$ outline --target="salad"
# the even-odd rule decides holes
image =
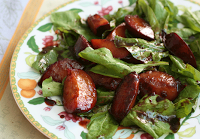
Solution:
[[[189,8],[175,6],[171,1],[165,0],[130,0],[130,5],[126,7],[120,8],[114,13],[97,18],[108,21],[103,25],[110,26],[101,28],[99,34],[95,28],[98,24],[94,23],[92,28],[89,19],[98,15],[92,15],[86,19],[82,19],[77,12],[73,11],[58,12],[52,13],[51,18],[55,31],[58,35],[57,39],[54,43],[46,47],[37,55],[37,59],[31,66],[41,73],[46,78],[40,80],[38,84],[41,86],[44,97],[67,94],[65,92],[70,92],[67,86],[79,83],[75,80],[70,80],[79,75],[96,86],[91,85],[92,93],[96,91],[95,95],[91,97],[92,101],[86,110],[72,110],[71,113],[76,113],[76,115],[90,119],[90,123],[87,126],[88,131],[87,138],[91,139],[100,137],[105,138],[112,138],[119,126],[128,127],[136,126],[148,133],[154,138],[158,138],[164,134],[172,133],[176,133],[184,121],[180,124],[180,119],[189,116],[194,112],[197,100],[200,90],[199,84],[200,76],[199,68],[200,60],[199,50],[200,38],[200,11],[191,12]],[[145,79],[153,74],[150,73],[155,73],[156,82],[158,80],[157,75],[164,77],[170,80],[168,84],[173,83],[172,89],[175,88],[177,96],[173,99],[166,97],[171,95],[170,91],[159,94],[155,84],[156,89],[151,92],[140,96],[142,88],[140,83],[144,83],[141,79],[143,74]],[[116,95],[122,92],[122,96],[130,97],[126,93],[130,90],[134,90],[133,99],[127,103],[132,105],[125,114],[122,119],[116,120],[117,115],[110,111],[114,106],[112,102],[116,102]],[[61,81],[55,80],[51,71],[59,70],[64,60],[70,65],[66,70],[67,76],[61,78]],[[145,29],[150,28],[147,34],[139,32],[134,33],[127,27],[136,25],[131,21],[134,18],[143,23]],[[88,78],[95,80],[93,74],[103,77],[105,84],[97,84],[101,81],[92,81]],[[113,31],[121,26],[123,31],[107,39]],[[107,80],[111,80],[115,83],[116,87],[110,88],[105,88],[108,84]],[[128,79],[133,80],[134,84],[128,89],[125,87]],[[180,15],[178,13],[180,9],[184,13]],[[88,47],[81,48],[77,47],[85,45]],[[69,101],[64,101],[63,104],[65,108],[65,105]],[[177,40],[180,44],[175,48]],[[120,102],[126,101],[119,97]],[[150,81],[143,85],[148,86]],[[47,71],[51,72],[46,76]]]

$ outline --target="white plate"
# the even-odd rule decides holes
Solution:
[[[48,13],[36,22],[28,30],[21,39],[15,49],[12,59],[10,69],[10,81],[13,94],[17,104],[22,112],[31,124],[41,132],[48,137],[55,139],[59,138],[66,139],[81,139],[81,132],[83,136],[87,132],[86,128],[79,125],[79,122],[67,121],[63,112],[64,110],[62,106],[49,106],[44,103],[34,102],[38,105],[29,104],[28,102],[33,99],[41,97],[38,93],[40,89],[38,86],[34,88],[34,84],[39,80],[40,76],[36,71],[29,66],[29,60],[34,59],[37,53],[33,51],[28,47],[27,42],[32,40],[33,46],[35,41],[35,43],[39,48],[39,52],[44,47],[43,43],[43,39],[46,36],[52,36],[56,39],[56,36],[51,25],[50,16],[51,13],[57,11],[63,11],[76,8],[83,11],[79,13],[81,17],[86,17],[91,14],[94,14],[100,12],[102,13],[102,9],[111,9],[111,13],[117,10],[118,8],[129,4],[129,0],[93,0],[75,1],[73,0],[70,2],[60,6],[54,10]],[[195,113],[188,119],[175,136],[176,139],[190,138],[195,139],[200,138],[200,132],[197,130],[200,129],[200,119],[199,102]],[[131,138],[134,136],[134,138],[140,138],[140,135],[144,132],[140,132],[134,135],[131,129],[121,129],[115,134],[115,138]],[[188,1],[178,0],[174,0],[175,5],[185,5],[192,8],[192,10],[200,10],[200,5]],[[28,87],[33,86],[31,91],[37,93],[30,98],[26,98],[20,93],[28,90],[27,85]],[[52,97],[53,100],[62,100],[58,97]],[[26,91],[26,96],[28,93]]]

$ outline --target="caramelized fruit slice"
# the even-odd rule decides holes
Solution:
[[[82,35],[80,35],[75,45],[74,46],[74,52],[76,57],[78,61],[83,62],[84,64],[88,64],[92,63],[90,62],[89,61],[82,58],[78,55],[79,53],[80,52],[84,50],[85,48],[90,47],[91,47],[91,46],[87,39]]]
[[[46,79],[50,77],[52,77],[53,80],[57,82],[60,82],[61,83],[63,79],[67,76],[67,69],[83,69],[84,67],[76,61],[71,59],[66,58],[62,60],[60,60],[58,61],[53,64],[50,65],[45,72],[41,77],[38,83],[39,86],[42,86],[42,82]]]
[[[117,86],[118,86],[122,79],[118,78],[114,78],[98,74],[95,73],[90,71],[86,71],[89,76],[90,74],[90,76],[93,80],[96,86],[102,87],[109,90],[116,90]]]
[[[117,121],[120,123],[122,119],[126,116],[133,106],[134,106],[136,98],[138,93],[139,87],[139,77],[137,73],[133,72],[125,76],[123,80],[117,88],[110,111],[109,111],[113,116],[116,120]]]
[[[85,48],[90,47],[91,47],[91,46],[87,39],[82,35],[80,35],[74,46],[74,51],[77,58],[80,58],[80,56],[78,56],[79,52],[83,51]]]
[[[114,39],[116,35],[122,37],[126,38],[124,37],[126,37],[125,33],[126,29],[126,24],[124,23],[122,23],[116,27],[106,38],[106,39],[110,40],[114,40]]]
[[[93,81],[89,75],[84,71],[79,69],[69,69],[68,71],[68,75],[65,80],[64,82],[63,95],[63,102],[64,108],[67,113],[79,113],[86,112],[90,110],[95,106],[97,99],[97,94],[94,82]]]
[[[154,33],[151,27],[145,20],[141,18],[137,15],[126,15],[125,18],[126,27],[131,35],[132,35],[137,38],[137,37],[140,38],[151,41],[152,40],[154,40]]]
[[[175,99],[183,88],[180,86],[182,86],[179,81],[175,80],[176,79],[172,76],[166,73],[158,71],[148,71],[144,73],[141,73],[140,76],[140,83],[139,87],[140,91],[139,96],[143,97],[145,94],[149,94],[154,93],[159,95],[164,98],[166,98],[172,101]]]
[[[190,48],[189,47],[179,35],[175,33],[171,33],[166,35],[165,34],[164,43],[165,47],[174,55],[178,57],[184,61],[184,63],[187,63],[191,65],[196,68],[197,66],[195,58]]]
[[[108,21],[102,16],[98,15],[100,14],[96,14],[92,16],[89,16],[87,19],[87,23],[90,28],[95,35],[100,36],[104,33],[103,32],[110,29],[110,25]]]
[[[130,54],[126,48],[117,48],[114,43],[115,42],[110,40],[104,39],[91,39],[91,44],[94,49],[102,48],[104,47],[110,50],[114,58],[120,58],[118,59],[124,58]]]

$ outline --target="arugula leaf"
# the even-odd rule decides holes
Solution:
[[[163,139],[175,139],[175,138],[174,134],[170,133]]]
[[[179,28],[175,27],[171,29],[169,33],[174,32],[178,34],[184,41],[189,42],[189,37],[196,34],[197,32],[189,28]]]
[[[71,30],[77,33],[77,34],[81,34],[89,41],[94,38],[99,38],[95,36],[85,22],[82,21],[80,16],[79,16],[77,12],[73,11],[65,11],[63,12],[56,12],[51,14],[51,20],[54,25],[55,28],[62,28],[66,30]]]
[[[163,58],[168,56],[168,50],[167,52],[165,48],[162,43],[157,44],[156,41],[153,41],[149,42],[143,39],[135,38],[124,38],[117,36],[116,36],[114,41],[116,46],[119,47],[124,47],[131,53],[134,58],[140,60],[144,61],[148,61],[149,57],[152,57],[152,60],[155,61],[159,61]]]
[[[178,13],[178,9],[173,3],[168,0],[138,0],[135,8],[133,14],[136,14],[145,19],[148,21],[152,28],[154,32],[156,40],[158,41],[160,40],[159,35],[162,29],[169,33],[171,28],[177,28],[178,20],[176,20],[176,17]]]
[[[200,81],[200,71],[199,71],[190,65],[188,64],[184,64],[182,60],[177,57],[171,55],[169,56],[173,63],[172,67],[172,71],[173,71],[182,75],[183,76],[191,78],[195,80],[196,81]]]
[[[124,126],[128,126],[135,125],[135,124],[151,135],[152,137],[157,138],[161,136],[166,133],[172,133],[177,132],[180,126],[180,122],[176,115],[175,107],[173,103],[167,99],[160,99],[160,96],[157,95],[153,96],[148,96],[146,95],[134,106],[128,114],[122,121],[120,124],[120,125]]]
[[[180,93],[178,97],[174,100],[174,102],[178,102],[179,100],[189,98],[191,102],[195,103],[196,100],[200,92],[200,87],[197,85],[187,85]]]
[[[62,95],[63,91],[62,92],[63,88],[63,85],[60,83],[56,82],[52,80],[52,77],[45,79],[42,83],[42,88],[43,96],[46,97],[53,96],[57,96]]]
[[[193,13],[190,9],[185,7],[186,6],[183,6],[179,9],[183,10],[183,14],[177,17],[178,21],[182,23],[186,27],[193,29],[195,31],[200,32],[200,21],[199,19],[200,17],[198,13],[200,12]]]
[[[189,44],[190,48],[192,51],[195,57],[197,64],[197,69],[200,70],[200,35],[199,33],[196,37],[196,39]]]
[[[165,24],[169,21],[167,21],[168,19],[169,13],[167,12],[164,6],[160,1],[161,0],[148,0],[149,4],[149,5],[153,11],[155,15],[155,16],[157,19],[159,23],[161,28],[164,29]]]
[[[148,21],[152,28],[155,34],[158,34],[161,30],[161,26],[153,10],[145,0],[138,0],[138,7],[142,10],[145,15],[146,20]]]
[[[177,27],[178,21],[177,22],[176,18],[178,14],[178,7],[174,5],[171,1],[167,0],[160,0],[160,1],[163,5],[166,11],[167,11],[169,15],[168,19],[169,17],[167,25],[168,26],[166,31],[169,33],[167,30],[169,30],[174,27],[178,28]]]
[[[68,46],[73,47],[75,44],[79,36],[80,35],[75,32],[71,30],[67,30],[62,27],[57,27],[57,29],[61,31],[63,34],[62,35],[63,39],[61,41],[61,45],[64,45],[65,47]]]
[[[32,68],[33,68],[40,72],[40,73],[44,73],[44,72],[47,68],[50,65],[61,59],[66,58],[70,58],[72,57],[70,51],[68,49],[61,47],[53,47],[49,46],[44,48],[43,49],[37,56],[37,57],[36,61],[32,64]]]
[[[123,21],[124,23],[124,17],[127,15],[131,14],[132,11],[125,7],[123,8],[119,8],[115,13],[111,15],[112,14],[105,15],[104,18],[106,18],[109,22],[113,20],[115,20],[115,22],[116,26],[122,23]]]
[[[40,72],[41,73],[43,73],[49,65],[50,65],[56,62],[57,60],[58,55],[54,50],[50,50],[50,51],[46,53],[40,52],[37,56],[37,57],[36,61],[32,64],[32,68],[33,68]]]
[[[168,65],[168,63],[166,62],[151,62],[144,64],[130,64],[116,58],[113,58],[112,54],[110,50],[106,48],[101,48],[93,50],[92,48],[88,47],[87,48],[79,53],[79,56],[85,59],[93,62],[99,64],[91,69],[92,72],[108,76],[118,78],[122,78],[129,73],[134,71],[138,73],[142,72],[145,68],[153,66],[162,65]],[[109,75],[107,74],[108,72],[109,74]]]
[[[104,105],[109,103],[113,100],[114,94],[116,92],[112,91],[106,91],[102,89],[97,89],[97,100],[96,105]]]
[[[195,14],[195,15],[198,19],[196,20],[200,21],[200,10],[196,10],[198,11],[194,11],[193,14]]]
[[[187,116],[192,111],[192,107],[193,105],[188,98],[184,98],[186,99],[182,99],[175,104],[176,114],[177,117],[179,118],[183,118]]]
[[[129,0],[129,6],[134,5],[132,4],[136,3],[137,0]]]
[[[94,114],[106,112],[110,109],[111,105],[112,104],[107,104],[102,106],[98,105],[95,105],[93,109],[91,111],[83,113],[79,113],[78,115],[82,117],[84,117],[91,118]]]
[[[189,98],[191,103],[192,103],[192,106],[195,105],[196,98],[197,98],[200,92],[200,88],[198,84],[198,82],[200,79],[200,72],[196,69],[190,65],[188,64],[184,64],[184,62],[180,59],[174,56],[170,55],[171,62],[168,63],[170,63],[169,66],[161,66],[161,70],[163,68],[167,73],[172,75],[173,77],[178,78],[181,82],[182,84],[186,84],[187,86],[180,92],[178,96],[174,101],[175,102],[181,101],[183,99]],[[188,107],[190,107],[189,105]]]
[[[88,139],[92,139],[100,137],[105,137],[103,138],[108,139],[112,138],[112,137],[115,133],[118,127],[118,124],[112,117],[109,113],[110,112],[102,112],[104,113],[100,113],[93,115],[90,122],[87,126],[88,131],[87,138]]]

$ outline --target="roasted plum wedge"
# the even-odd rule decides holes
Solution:
[[[184,61],[184,63],[188,63],[189,64],[196,68],[197,68],[197,66],[195,58],[193,53],[190,48],[182,38],[177,34],[173,32],[174,33],[172,33],[165,35],[164,34],[164,39],[163,39],[165,47],[174,55],[178,57]]]
[[[140,89],[139,96],[141,97],[145,96],[143,95],[154,93],[159,95],[164,98],[166,98],[172,101],[178,96],[180,92],[184,87],[184,85],[180,85],[182,84],[172,76],[164,72],[158,71],[148,71],[140,74],[140,78],[139,91]]]
[[[79,54],[78,53],[84,50],[85,48],[90,47],[91,47],[91,46],[87,39],[82,35],[80,35],[74,46],[74,50],[76,58],[78,59],[81,57],[77,55]]]
[[[87,18],[87,23],[89,27],[94,34],[98,36],[100,36],[104,33],[103,32],[110,29],[110,25],[108,21],[102,16],[98,14],[94,14],[96,15],[92,15]]]
[[[120,59],[124,58],[130,54],[128,50],[127,49],[123,47],[119,48],[116,47],[113,40],[101,39],[91,39],[91,44],[94,49],[102,48],[104,47],[110,50],[114,58],[118,58]]]
[[[154,32],[151,27],[145,20],[141,18],[137,15],[126,15],[124,19],[125,19],[126,27],[129,32],[132,36],[138,38],[136,37],[151,41],[152,40],[154,40]]]
[[[79,69],[68,69],[68,74],[64,82],[63,95],[63,102],[64,108],[67,113],[81,113],[86,112],[90,110],[95,106],[97,99],[97,94],[95,85],[93,81],[89,75],[84,71]]]
[[[60,84],[67,75],[67,70],[70,69],[82,69],[85,67],[81,65],[81,64],[74,60],[68,58],[64,58],[66,59],[60,60],[50,65],[41,77],[38,83],[39,86],[42,86],[42,82],[46,79],[50,77],[52,77],[52,79],[56,82],[60,82]]]
[[[126,32],[125,34],[126,29],[126,25],[124,22],[122,23],[116,27],[115,28],[106,38],[106,39],[110,40],[114,40],[116,35],[122,37],[126,38],[124,37],[126,37]]]
[[[86,38],[82,35],[80,35],[74,46],[74,51],[76,59],[81,62],[85,64],[87,64],[92,63],[82,58],[78,55],[79,53],[80,52],[84,50],[85,48],[90,47],[91,47],[91,45]]]
[[[115,92],[115,95],[112,103],[111,108],[109,111],[113,117],[114,117],[116,121],[120,123],[121,121],[128,113],[134,105],[136,100],[137,94],[138,96],[139,84],[139,76],[136,72],[132,72],[124,77],[123,81],[120,83]]]
[[[98,74],[95,73],[90,71],[86,71],[89,76],[90,74],[90,76],[93,80],[97,88],[98,87],[102,87],[108,90],[112,90],[112,91],[116,90],[117,87],[122,80],[121,78],[114,78]]]

